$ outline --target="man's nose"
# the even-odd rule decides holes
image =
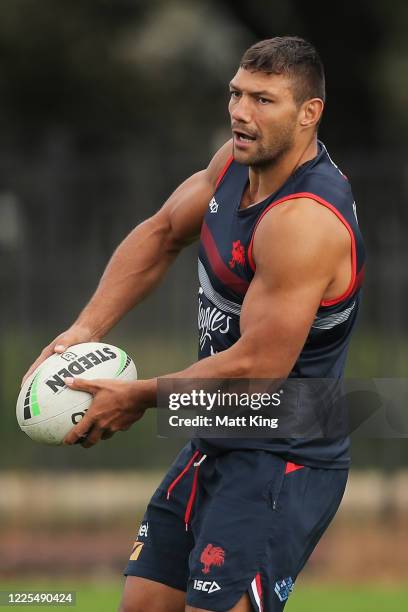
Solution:
[[[232,120],[239,122],[245,123],[249,123],[251,120],[251,113],[250,104],[248,100],[243,96],[231,107],[230,113]]]

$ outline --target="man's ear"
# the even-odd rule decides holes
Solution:
[[[317,125],[321,117],[323,111],[324,105],[324,101],[320,98],[315,98],[305,101],[303,104],[300,111],[300,126],[307,128],[312,127]]]

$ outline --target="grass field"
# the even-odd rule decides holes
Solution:
[[[401,612],[408,609],[408,586],[382,587],[366,585],[361,587],[339,586],[300,586],[292,595],[285,611],[292,612],[349,612]],[[120,589],[117,584],[95,584],[91,586],[83,585],[79,586],[73,581],[69,583],[36,584],[18,583],[0,583],[0,591],[42,590],[75,590],[77,599],[75,607],[67,607],[77,612],[114,612],[117,608],[120,597]],[[1,606],[5,609],[10,608],[18,610],[28,606]],[[29,609],[40,609],[40,606],[29,606]]]

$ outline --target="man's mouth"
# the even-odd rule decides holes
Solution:
[[[252,135],[242,131],[238,130],[233,130],[234,135],[237,141],[244,143],[248,143],[252,142],[256,140],[256,137]]]

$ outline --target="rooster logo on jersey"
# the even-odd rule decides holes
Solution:
[[[242,245],[240,240],[236,240],[238,241],[233,241],[231,255],[231,259],[229,263],[230,268],[234,268],[236,264],[243,266],[245,265],[245,250],[243,245]]]
[[[205,566],[202,570],[203,573],[208,574],[210,571],[212,565],[219,567],[219,566],[223,565],[225,556],[225,551],[220,547],[215,546],[209,543],[204,549],[200,557],[200,562]]]

